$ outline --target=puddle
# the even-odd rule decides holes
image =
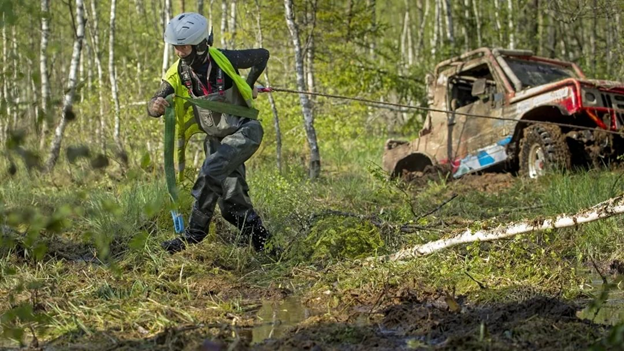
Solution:
[[[301,300],[295,297],[288,297],[280,301],[264,301],[256,315],[257,321],[252,330],[252,339],[251,344],[255,344],[271,338],[281,338],[287,330],[292,327],[311,316],[311,311],[302,304]]]
[[[608,298],[607,300],[599,309],[590,305],[577,313],[577,317],[590,320],[597,324],[613,325],[624,322],[624,281],[620,280],[618,284],[611,279],[609,279],[609,283],[613,285],[609,291]],[[590,275],[590,287],[592,293],[597,297],[599,297],[603,289],[603,283],[602,278],[598,276]]]

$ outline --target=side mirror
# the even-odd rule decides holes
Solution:
[[[471,95],[474,97],[479,97],[485,94],[486,92],[486,79],[484,78],[480,78],[475,81],[472,87]]]

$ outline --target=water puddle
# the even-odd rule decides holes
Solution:
[[[264,301],[256,315],[257,321],[252,330],[252,337],[251,344],[259,343],[267,339],[274,338],[279,338],[283,336],[288,329],[296,325],[311,316],[311,312],[308,308],[304,306],[300,299],[295,297],[288,297],[280,301]]]
[[[608,283],[612,284],[608,291],[608,297],[606,301],[598,307],[591,303],[584,309],[577,313],[577,317],[590,320],[597,324],[613,325],[624,322],[624,281],[615,282],[610,279]],[[604,289],[602,278],[596,275],[590,275],[590,288],[592,293],[598,298]]]

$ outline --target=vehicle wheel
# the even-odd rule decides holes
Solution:
[[[528,126],[524,131],[524,136],[521,140],[520,145],[519,165],[521,174],[532,178],[536,178],[542,176],[548,172],[557,169],[569,169],[571,164],[571,158],[569,148],[562,135],[560,127],[551,125],[536,125]]]

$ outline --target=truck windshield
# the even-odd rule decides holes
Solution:
[[[523,60],[510,58],[506,58],[508,65],[515,74],[522,84],[523,88],[533,87],[554,82],[568,78],[577,77],[573,70],[566,67],[547,63]]]

